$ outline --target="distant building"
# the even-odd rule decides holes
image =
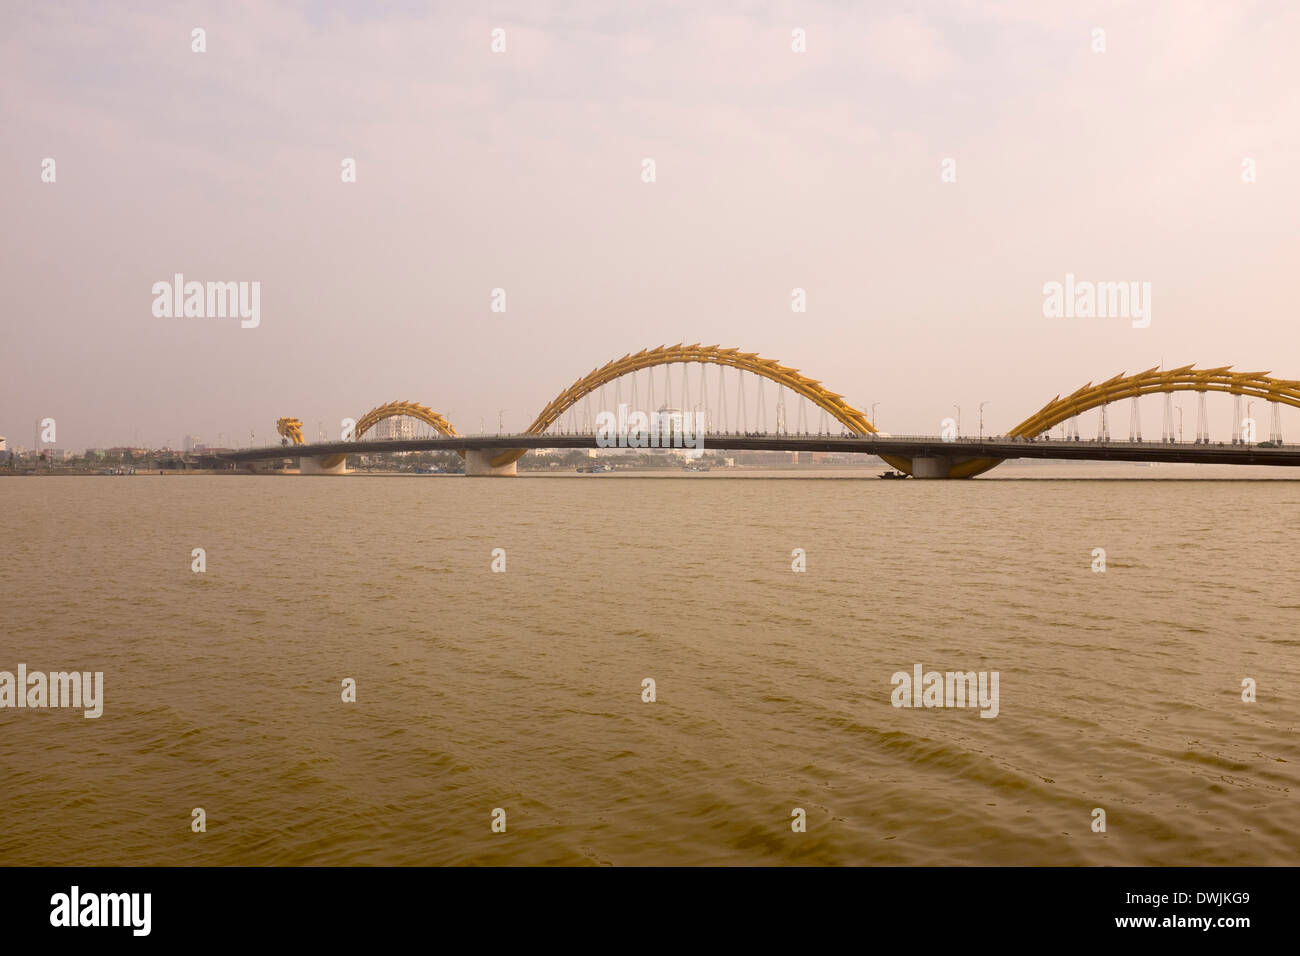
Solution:
[[[415,420],[405,416],[383,419],[375,427],[375,435],[378,440],[410,440],[415,438]]]

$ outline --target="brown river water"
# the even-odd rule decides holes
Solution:
[[[863,469],[813,478],[758,475],[560,476],[481,481],[452,477],[116,477],[0,479],[0,670],[103,672],[103,716],[87,720],[80,709],[0,708],[0,859],[6,864],[733,864],[1294,864],[1300,861],[1300,592],[1295,584],[1300,483],[1288,480],[1109,480],[1096,468],[1075,480],[1013,480],[1058,471],[1004,468],[977,482],[878,481]],[[892,674],[923,670],[999,672],[998,709],[891,706]],[[1154,469],[1137,477],[1244,477],[1246,471]],[[206,550],[206,571],[191,571],[193,548]],[[343,679],[356,681],[356,703],[342,701]],[[204,808],[206,832],[191,830],[193,809]],[[792,572],[793,549],[806,552],[806,572]],[[495,548],[505,549],[505,573],[491,570]],[[1242,701],[1244,679],[1255,680],[1257,701]],[[1094,808],[1105,810],[1106,832],[1093,832]],[[506,832],[493,832],[493,809],[505,811]],[[1093,571],[1095,548],[1106,550],[1106,572]],[[792,829],[795,807],[806,813],[806,833]],[[642,701],[644,678],[654,679],[656,700]]]

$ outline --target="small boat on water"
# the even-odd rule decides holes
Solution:
[[[912,477],[905,473],[897,471],[888,471],[877,476],[882,479],[904,479]]]

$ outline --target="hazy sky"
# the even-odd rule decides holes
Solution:
[[[880,426],[892,432],[934,433],[959,402],[967,432],[982,400],[990,432],[1008,429],[1060,391],[1161,363],[1229,364],[1300,379],[1295,283],[1300,259],[1300,3],[1174,2],[614,3],[259,3],[6,3],[0,6],[1,435],[30,448],[36,418],[55,417],[60,448],[179,441],[184,433],[271,443],[277,416],[302,417],[309,435],[389,399],[421,400],[471,432],[484,420],[518,430],[575,377],[630,350],[683,340],[737,346],[799,367],[862,407],[878,401]],[[190,280],[261,282],[261,321],[154,317],[152,285],[181,272]],[[1127,318],[1044,318],[1044,282],[1080,279],[1152,283],[1151,327],[1135,329]],[[1143,409],[1148,438],[1160,432],[1158,399]],[[791,313],[792,288],[807,289],[807,313]],[[494,287],[506,288],[507,312],[489,311]],[[340,181],[343,158],[356,158],[357,183]],[[193,28],[206,29],[206,53],[191,52]],[[492,29],[505,29],[506,53],[491,52]],[[807,53],[791,51],[793,29],[806,30]],[[656,160],[656,183],[640,181],[645,157]],[[941,182],[943,159],[955,159],[956,183]],[[44,158],[56,160],[56,182],[41,182]],[[1255,160],[1257,183],[1242,182],[1245,158]],[[1288,413],[1289,438],[1300,439],[1300,414]],[[1094,27],[1105,30],[1105,53],[1093,53]]]

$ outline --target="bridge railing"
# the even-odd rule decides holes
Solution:
[[[1028,437],[1003,434],[959,435],[947,440],[942,435],[918,433],[859,434],[847,431],[771,431],[724,431],[707,429],[701,433],[704,437],[830,439],[859,440],[876,440],[886,443],[931,443],[943,441],[966,444],[985,442],[990,443],[1131,444],[1179,446],[1247,447],[1289,447],[1295,443],[1267,441],[1247,442],[1237,439],[1223,441],[1195,439],[1132,438],[1125,436],[1074,436],[1062,437],[1047,435]],[[527,433],[491,432],[466,433],[448,441],[471,440],[477,438],[498,440],[514,438],[531,441],[551,435],[558,437],[595,437],[599,431],[577,431],[561,430],[539,435]],[[367,443],[398,443],[413,440],[409,438],[388,436],[381,438],[366,438]],[[428,440],[440,440],[441,436],[431,435]]]

